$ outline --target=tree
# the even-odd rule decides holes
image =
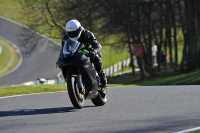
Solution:
[[[186,61],[187,63],[187,71],[190,71],[195,69],[199,67],[199,65],[197,61],[199,60],[199,50],[197,34],[196,22],[196,18],[195,14],[196,11],[194,10],[196,6],[195,5],[199,2],[195,0],[185,0],[185,8],[186,24],[186,37],[187,41],[185,45],[186,48],[188,48]],[[198,19],[200,19],[199,17]]]
[[[132,71],[134,76],[134,69],[132,54],[131,52],[133,43],[142,43],[144,46],[144,54],[143,58],[137,57],[139,68],[140,68],[141,78],[144,79],[147,72],[150,73],[150,76],[154,76],[156,72],[152,62],[152,45],[158,45],[158,70],[160,71],[163,67],[162,62],[166,59],[162,59],[162,51],[170,56],[170,65],[169,70],[178,70],[178,51],[181,43],[184,43],[183,54],[182,59],[181,68],[187,68],[187,71],[193,70],[200,66],[200,59],[199,54],[200,48],[198,42],[199,42],[200,28],[200,2],[197,0],[170,0],[172,1],[164,0],[156,0],[152,1],[140,0],[97,0],[86,0],[88,1],[80,0],[37,0],[31,3],[29,0],[25,0],[24,3],[26,13],[31,22],[35,22],[29,27],[33,27],[36,30],[42,27],[42,33],[48,35],[53,38],[61,38],[65,31],[64,24],[70,19],[78,19],[84,26],[86,28],[107,37],[110,35],[117,35],[118,37],[115,41],[113,46],[117,49],[128,48],[130,52]],[[59,34],[55,34],[55,30],[59,32]]]

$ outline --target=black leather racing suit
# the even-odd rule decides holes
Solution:
[[[84,44],[87,50],[89,51],[93,49],[96,50],[99,55],[100,56],[95,56],[95,58],[91,58],[91,61],[94,65],[97,72],[99,76],[101,81],[101,85],[104,87],[108,86],[107,85],[107,78],[103,70],[102,60],[101,57],[101,53],[100,53],[102,48],[100,44],[97,41],[97,40],[93,34],[93,33],[85,29],[84,28],[81,34],[81,35],[77,41],[79,41],[79,42]],[[63,35],[62,42],[62,48],[64,44],[67,39],[69,39],[67,35],[65,35],[64,37]]]

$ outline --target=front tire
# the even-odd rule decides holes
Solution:
[[[69,95],[71,102],[76,109],[81,109],[83,107],[84,101],[84,95],[80,93],[79,92],[79,91],[76,80],[75,79],[77,78],[73,77],[70,77],[68,78],[67,79],[68,95]]]
[[[106,93],[105,94],[103,93],[99,90],[98,92],[98,96],[96,98],[92,99],[91,100],[95,106],[103,106],[107,101],[107,87],[106,89]]]

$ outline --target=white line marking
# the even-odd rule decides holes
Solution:
[[[200,127],[196,127],[196,128],[189,129],[181,131],[175,132],[173,133],[185,133],[193,131],[200,130]]]
[[[0,99],[10,98],[19,97],[32,95],[36,95],[45,94],[50,94],[57,93],[68,92],[66,91],[59,91],[55,92],[48,92],[38,93],[24,94],[20,95],[16,95],[10,96],[0,97]]]

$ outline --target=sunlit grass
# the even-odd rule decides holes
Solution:
[[[200,85],[200,79],[199,74],[200,76],[200,70],[197,70],[190,73],[187,73],[174,76],[167,77],[166,78],[164,74],[162,77],[152,78],[148,80],[142,81],[132,81],[132,85],[133,84],[144,86],[159,85],[157,86],[164,85]]]
[[[0,76],[4,75],[4,74],[8,73],[14,69],[17,65],[19,62],[19,54],[17,53],[15,48],[13,47],[7,42],[0,38],[0,45],[2,48],[2,52],[0,56]]]
[[[117,36],[112,36],[102,39],[101,37],[97,38],[100,43],[103,47],[102,54],[104,68],[106,68],[122,60],[124,60],[129,57],[129,54],[127,53],[127,49],[122,50],[121,52],[117,52],[115,49],[110,47],[111,46],[110,44],[114,42],[112,41],[119,37]],[[1,15],[28,26],[33,24],[29,21],[28,20],[26,16],[23,16],[23,9],[21,5],[20,6],[20,2],[22,2],[25,0],[1,0],[0,3],[0,15]],[[33,29],[41,33],[47,29],[48,27],[49,26],[44,24],[43,26],[36,29]],[[57,30],[50,34],[56,35],[60,35],[60,40],[59,38],[55,39],[53,39],[59,43],[61,42],[62,36]],[[49,34],[45,34],[45,35],[49,37]],[[64,24],[63,27],[64,29]]]
[[[200,133],[200,130],[196,131],[190,132],[188,133]]]
[[[121,51],[123,52],[118,52],[113,48],[108,45],[104,46],[103,45],[102,56],[102,57],[104,68],[106,68],[112,65],[128,58],[130,57],[127,55],[127,51],[125,50]]]
[[[58,84],[54,85],[28,85],[30,86],[26,85],[12,86],[6,86],[0,87],[0,94],[1,98],[3,96],[9,96],[13,95],[26,94],[34,93],[49,92],[59,91],[63,91],[67,90],[67,88],[65,84]]]
[[[116,79],[117,78],[113,77],[114,81],[115,79],[120,81],[118,84],[108,84],[108,87],[125,86],[123,85],[130,86],[153,86],[172,85],[200,85],[200,79],[199,74],[200,76],[200,70],[196,70],[196,71],[190,73],[184,74],[168,77],[160,77],[147,80],[143,81],[136,80],[131,74],[125,74],[118,77],[120,79]],[[4,86],[0,87],[0,96],[6,96],[22,94],[38,93],[43,92],[49,92],[62,91],[66,91],[67,89],[66,85],[64,84],[57,84],[53,85],[33,85],[27,86],[23,85],[15,86]],[[123,82],[124,80],[124,84]]]
[[[21,23],[25,23],[25,19],[23,18],[24,16],[22,14],[22,10],[21,6],[19,2],[25,1],[23,0],[0,0],[0,15],[6,17],[7,17],[13,20],[17,21]]]

